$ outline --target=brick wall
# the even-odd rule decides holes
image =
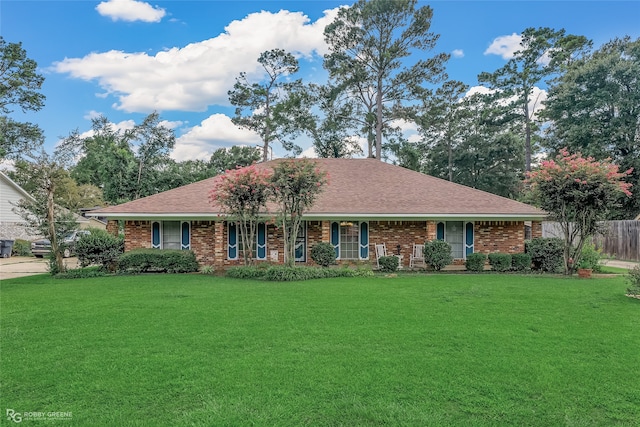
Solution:
[[[108,220],[106,227],[106,231],[112,235],[114,236],[118,236],[119,232],[119,224],[117,220]]]
[[[474,226],[474,251],[484,253],[520,253],[524,252],[524,222],[520,221],[483,221],[481,222],[476,222]]]
[[[413,244],[420,244],[436,238],[436,221],[369,221],[369,263],[375,263],[375,244],[385,243],[389,253],[397,253],[398,245],[403,256],[403,266],[408,267]],[[227,253],[228,229],[224,221],[191,221],[191,247],[201,265],[211,265],[221,268],[242,264],[242,259],[228,260]],[[512,253],[524,252],[524,222],[502,221],[475,222],[474,229],[474,243],[476,252],[489,253],[495,252]],[[151,221],[125,221],[125,250],[151,247]],[[310,249],[317,243],[323,241],[330,242],[330,221],[308,221],[307,226],[307,264],[314,264],[310,257]],[[271,262],[271,252],[277,250],[279,263],[284,262],[284,248],[282,232],[272,224],[267,226],[267,259]],[[535,238],[537,232],[541,233],[541,222],[532,222],[532,234]]]
[[[134,249],[147,248],[151,248],[151,221],[125,221],[125,251],[129,251]]]

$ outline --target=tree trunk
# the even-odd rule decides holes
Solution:
[[[531,159],[532,155],[531,140],[531,121],[529,116],[528,99],[528,95],[524,100],[524,105],[525,127],[525,171],[530,173],[531,169]]]
[[[51,245],[51,249],[52,253],[55,258],[55,262],[58,272],[64,271],[64,266],[62,253],[59,249],[58,238],[57,240],[55,225],[55,208],[54,197],[55,185],[50,178],[47,187],[47,215],[49,234]]]
[[[382,154],[381,156],[382,146],[383,113],[382,92],[382,79],[378,78],[377,86],[376,103],[376,157],[378,160],[382,160]]]

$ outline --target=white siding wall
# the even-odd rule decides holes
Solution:
[[[0,175],[0,222],[23,222],[22,218],[17,214],[12,211],[12,210],[19,200],[25,197],[2,175]]]

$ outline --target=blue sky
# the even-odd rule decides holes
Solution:
[[[323,82],[322,54],[326,52],[322,31],[339,6],[350,2],[322,1],[169,1],[147,2],[130,0],[78,1],[59,1],[1,0],[0,5],[0,33],[7,42],[22,42],[30,58],[36,60],[46,80],[42,91],[47,99],[43,110],[30,114],[14,113],[15,119],[36,122],[45,131],[47,151],[51,151],[59,139],[77,128],[82,133],[89,131],[91,117],[102,113],[119,128],[128,128],[156,109],[178,137],[173,157],[179,160],[208,158],[215,149],[238,144],[257,145],[260,139],[249,131],[236,128],[230,121],[231,112],[226,95],[240,71],[259,78],[257,58],[262,51],[278,47],[294,53],[301,61],[300,77],[307,81]],[[450,78],[460,80],[472,87],[477,85],[477,75],[483,71],[493,71],[503,65],[517,45],[518,35],[526,27],[549,27],[588,37],[598,46],[616,37],[640,38],[640,1],[472,1],[426,1],[434,10],[431,30],[441,36],[434,52],[453,53],[446,69]],[[277,156],[286,154],[278,147],[274,147]],[[303,148],[309,149],[309,143],[302,141]],[[503,50],[491,48],[502,44]]]

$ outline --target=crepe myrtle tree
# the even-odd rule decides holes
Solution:
[[[631,196],[631,184],[623,181],[632,171],[619,172],[619,167],[608,160],[598,161],[591,157],[584,158],[580,153],[572,154],[564,147],[554,159],[543,161],[539,169],[529,173],[527,178],[532,198],[540,207],[548,212],[551,219],[559,222],[564,238],[564,271],[567,275],[572,274],[579,263],[584,244],[598,229],[598,222],[606,219],[609,211],[617,205],[621,197]]]
[[[274,167],[271,179],[272,185],[272,199],[278,206],[279,222],[282,227],[284,238],[285,263],[292,267],[295,261],[295,243],[302,221],[302,214],[314,204],[319,194],[323,191],[323,186],[329,181],[326,172],[320,170],[314,162],[304,159],[289,159],[280,162]]]
[[[266,211],[266,205],[270,192],[271,184],[270,180],[271,174],[270,170],[253,165],[228,171],[219,177],[209,195],[210,204],[219,206],[223,212],[232,220],[236,221],[240,234],[244,264],[249,265],[253,263],[253,250],[254,242],[257,231],[257,226],[260,215]]]

